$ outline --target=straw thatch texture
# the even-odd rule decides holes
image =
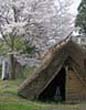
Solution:
[[[28,77],[20,87],[18,92],[19,94],[20,95],[31,100],[35,99],[39,99],[38,98],[41,92],[44,91],[46,88],[55,77],[61,69],[63,66],[67,66],[69,63],[70,61],[70,63],[76,70],[81,78],[82,81],[85,75],[84,62],[83,62],[84,60],[83,53],[79,46],[72,41],[67,41],[69,42],[64,43],[59,46],[60,45],[57,45],[53,48],[50,50],[49,51],[47,55],[45,57],[43,61],[43,63],[40,68],[37,69],[29,79]],[[83,83],[86,83],[84,80]]]

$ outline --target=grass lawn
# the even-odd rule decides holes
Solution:
[[[47,103],[38,102],[32,101],[34,102],[24,99],[23,99],[17,95],[17,89],[23,80],[7,81],[1,81],[0,79],[0,110],[86,110],[86,103],[74,104],[75,105],[71,104],[61,104],[49,103],[51,104]]]

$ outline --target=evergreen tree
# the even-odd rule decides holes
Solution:
[[[86,0],[82,0],[78,8],[78,13],[76,19],[75,27],[79,27],[80,28],[79,32],[85,34],[86,34]]]

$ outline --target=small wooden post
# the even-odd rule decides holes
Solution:
[[[68,74],[68,66],[65,67],[66,75],[66,82],[65,86],[66,84],[65,88],[66,86],[65,93],[65,100],[67,103],[68,99],[68,85],[69,87],[68,82],[69,82],[68,79],[69,79]]]

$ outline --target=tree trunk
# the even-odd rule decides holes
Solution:
[[[12,53],[10,56],[10,71],[11,69],[10,73],[10,77],[11,79],[15,79],[15,62],[14,55]]]

